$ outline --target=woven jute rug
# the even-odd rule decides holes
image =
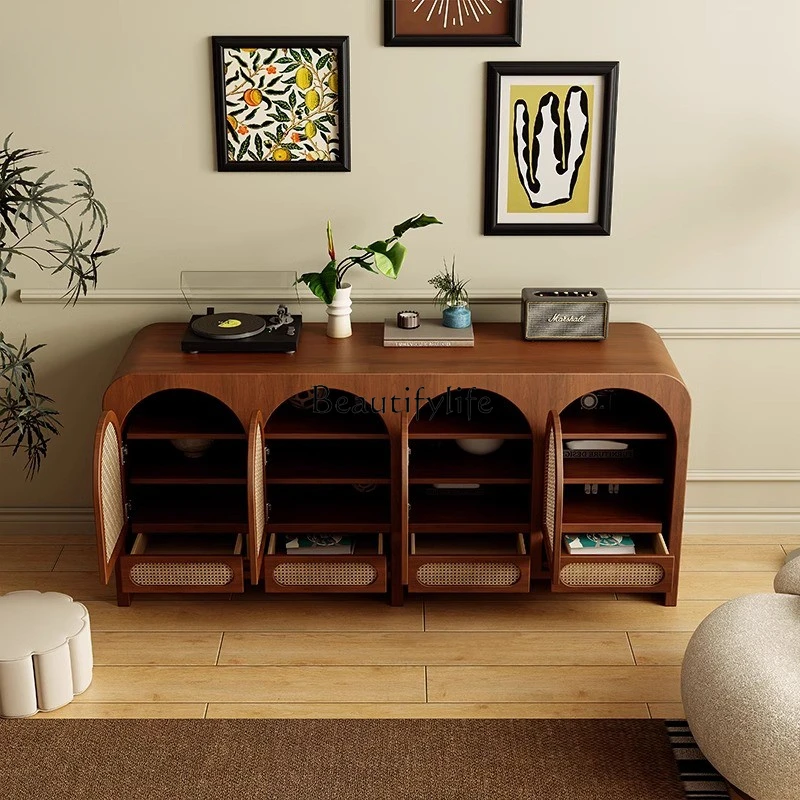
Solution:
[[[381,800],[684,800],[685,795],[665,722],[657,720],[532,720],[0,720],[0,795],[6,800],[149,800]]]

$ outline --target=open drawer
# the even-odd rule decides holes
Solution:
[[[664,592],[670,587],[675,566],[675,558],[670,554],[662,533],[633,533],[633,538],[636,551],[635,555],[569,555],[562,540],[559,573],[554,578],[552,590],[573,592],[608,591]]]
[[[131,593],[206,592],[244,592],[243,563],[243,538],[241,534],[208,535],[202,536],[154,534],[140,534],[136,536],[129,555],[120,556],[121,584],[122,591]]]
[[[523,534],[428,534],[410,533],[410,542],[408,592],[528,592],[530,583],[530,559],[527,553]]]
[[[315,592],[360,592],[381,593],[387,591],[387,559],[384,553],[384,533],[354,535],[355,547],[353,554],[323,554],[319,553],[287,554],[284,544],[285,535],[272,533],[264,560],[265,591],[290,593]]]

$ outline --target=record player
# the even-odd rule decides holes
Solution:
[[[279,302],[273,313],[253,313],[233,311],[216,312],[215,307],[207,306],[205,314],[194,312],[181,341],[181,351],[189,353],[216,353],[231,352],[264,353],[293,353],[297,350],[302,324],[302,314],[291,312],[286,304]],[[262,308],[276,299],[285,299],[293,289],[296,298],[296,274],[292,272],[182,272],[181,277],[181,291],[193,312],[198,300],[215,298],[239,305],[253,305],[253,297],[267,300],[256,304]]]

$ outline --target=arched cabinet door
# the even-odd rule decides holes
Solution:
[[[545,438],[544,488],[543,507],[543,529],[545,546],[553,583],[557,581],[560,568],[560,560],[563,513],[563,443],[560,419],[558,412],[551,410],[548,415]]]
[[[124,546],[127,528],[121,435],[120,424],[116,416],[111,410],[101,416],[95,437],[93,478],[95,521],[100,577],[107,584],[114,571],[117,560]]]
[[[264,421],[260,411],[256,411],[251,418],[248,435],[248,550],[250,565],[251,582],[254,586],[259,583],[265,547],[267,514],[265,479]]]

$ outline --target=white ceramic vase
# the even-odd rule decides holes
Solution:
[[[352,288],[350,284],[344,284],[341,288],[337,288],[332,301],[327,307],[328,322],[326,332],[328,337],[335,338],[346,338],[352,335],[351,320],[351,312],[352,304],[350,296]]]

